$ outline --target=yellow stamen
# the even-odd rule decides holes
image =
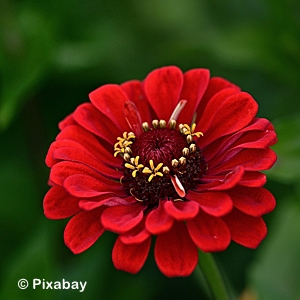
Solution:
[[[125,167],[130,169],[135,170],[135,167],[132,165],[128,163],[125,163]]]
[[[135,178],[137,174],[137,173],[140,169],[144,168],[144,165],[143,164],[139,164],[139,156],[134,157],[136,158],[131,158],[130,161],[130,163],[125,163],[125,167],[129,169],[133,170],[132,175]]]
[[[142,172],[145,174],[151,174],[148,179],[148,182],[152,182],[150,181],[154,178],[152,177],[158,176],[162,177],[163,175],[163,173],[162,172],[158,172],[161,168],[163,165],[163,163],[159,163],[155,168],[153,160],[149,160],[149,164],[150,168],[146,167],[145,166]]]
[[[154,164],[153,160],[150,160],[149,162],[151,170],[154,170]]]
[[[115,157],[119,154],[123,154],[126,152],[131,152],[130,145],[134,144],[133,143],[132,139],[135,139],[135,136],[133,132],[128,132],[130,133],[124,132],[123,133],[123,137],[119,137],[117,138],[118,142],[116,144],[115,142],[114,149],[115,150],[114,157]]]
[[[163,163],[159,163],[155,169],[153,170],[157,172],[163,165]]]
[[[203,134],[202,132],[194,132],[196,128],[196,123],[193,123],[191,128],[189,125],[185,124],[179,124],[181,125],[180,128],[181,132],[185,135],[197,136],[199,139],[199,137],[204,135]]]
[[[142,172],[146,174],[150,174],[153,172],[147,167],[145,167]]]

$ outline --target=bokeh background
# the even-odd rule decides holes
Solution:
[[[42,207],[43,198],[48,189],[47,182],[49,171],[43,162],[50,144],[58,133],[57,123],[82,103],[88,101],[88,93],[104,83],[119,83],[132,79],[143,79],[152,69],[166,65],[177,65],[184,71],[197,67],[210,68],[212,76],[225,77],[253,95],[259,104],[259,116],[273,120],[280,141],[274,148],[278,155],[278,162],[268,174],[267,188],[276,196],[277,204],[275,211],[265,217],[270,233],[257,250],[246,249],[233,243],[225,252],[215,254],[216,259],[236,296],[243,300],[268,299],[300,300],[300,103],[300,2],[296,0],[198,0],[102,0],[98,1],[62,0],[41,1],[35,0],[0,0],[0,226],[1,230],[0,265],[0,299],[115,299],[144,299],[207,299],[205,291],[198,282],[202,275],[197,271],[188,278],[166,278],[157,270],[152,253],[140,273],[133,275],[114,270],[111,260],[111,251],[115,238],[115,234],[105,233],[93,247],[76,257],[63,243],[63,231],[67,220],[51,221],[44,217]],[[88,281],[85,292],[69,290],[18,289],[17,282],[20,278],[49,280]]]

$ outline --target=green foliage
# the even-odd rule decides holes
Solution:
[[[288,183],[292,182],[296,184],[300,182],[300,138],[299,134],[300,130],[300,114],[293,115],[282,117],[276,120],[274,123],[278,136],[279,142],[273,147],[278,156],[278,160],[274,168],[270,170],[269,175],[275,177],[273,178],[279,181],[284,181]]]
[[[250,273],[250,282],[255,289],[260,299],[269,300],[279,300],[284,299],[289,300],[300,299],[300,289],[299,285],[300,279],[300,269],[299,267],[300,255],[299,251],[300,247],[300,225],[299,221],[300,209],[299,203],[295,203],[294,199],[286,199],[286,205],[279,204],[280,212],[277,209],[277,221],[270,235],[261,249]],[[299,200],[299,195],[297,195],[297,200]]]
[[[234,82],[254,96],[260,105],[259,115],[273,121],[280,141],[273,147],[278,155],[278,161],[273,169],[267,172],[269,189],[275,194],[278,204],[276,211],[266,218],[270,234],[261,247],[254,251],[231,245],[227,251],[216,255],[236,294],[241,294],[248,286],[263,299],[299,299],[299,225],[300,133],[299,80],[300,76],[299,1],[293,0],[286,1],[272,0],[260,1],[156,0],[150,1],[128,0],[75,1],[67,0],[38,1],[34,0],[14,1],[0,0],[0,21],[0,196],[1,256],[0,299],[83,299],[155,299],[205,299],[204,291],[198,285],[196,277],[168,279],[159,273],[153,259],[153,251],[143,270],[136,276],[117,271],[112,267],[111,252],[115,236],[107,234],[85,253],[75,256],[64,246],[62,237],[65,221],[51,221],[43,217],[42,200],[47,190],[48,169],[44,166],[44,158],[50,143],[58,133],[57,124],[79,104],[88,100],[88,93],[102,84],[109,82],[119,83],[131,79],[143,79],[150,70],[165,65],[175,64],[185,70],[197,67],[209,68],[213,76],[222,76]],[[84,295],[74,291],[18,290],[17,281],[22,278],[30,279],[36,276],[50,280],[76,280],[89,281]]]
[[[53,266],[53,259],[51,256],[51,247],[49,241],[49,235],[45,229],[46,228],[41,228],[41,230],[34,236],[28,240],[28,244],[19,250],[14,259],[10,258],[9,264],[5,264],[7,268],[6,273],[5,271],[6,276],[3,281],[0,295],[1,299],[17,299],[21,300],[34,299],[52,299],[50,292],[39,288],[33,289],[32,286],[32,282],[34,278],[53,278],[52,272],[56,269]],[[30,287],[27,289],[19,289],[17,284],[19,280],[24,278],[29,281]]]
[[[2,83],[1,82],[0,107],[0,130],[5,129],[11,122],[15,114],[19,111],[27,97],[29,96],[42,80],[49,66],[49,62],[53,47],[52,26],[44,16],[39,12],[26,6],[20,12],[12,11],[12,7],[4,5],[4,9],[1,9],[2,25],[2,48],[0,48],[0,60]]]

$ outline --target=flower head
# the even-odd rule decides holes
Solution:
[[[269,191],[263,188],[267,177],[259,171],[270,169],[276,160],[276,156],[270,148],[277,140],[273,126],[268,120],[256,117],[258,106],[253,98],[233,84],[219,77],[211,78],[207,69],[195,69],[182,73],[179,68],[172,66],[154,70],[142,82],[135,80],[118,85],[107,84],[90,93],[90,103],[84,103],[59,124],[60,132],[48,151],[46,163],[51,169],[49,182],[51,187],[44,199],[44,212],[49,219],[71,218],[65,229],[64,238],[66,245],[75,253],[80,253],[91,247],[106,229],[118,234],[111,257],[116,268],[135,274],[142,268],[149,252],[152,236],[156,236],[154,251],[155,259],[159,269],[167,276],[188,276],[193,272],[198,260],[197,248],[206,252],[224,251],[232,240],[248,248],[256,248],[266,235],[267,231],[262,215],[271,212],[275,206],[275,199]]]

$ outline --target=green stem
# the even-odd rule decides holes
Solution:
[[[223,279],[221,274],[211,253],[205,253],[200,250],[199,251],[199,257],[198,264],[203,274],[208,285],[214,300],[230,300],[231,298],[229,295],[228,290],[227,290]]]

